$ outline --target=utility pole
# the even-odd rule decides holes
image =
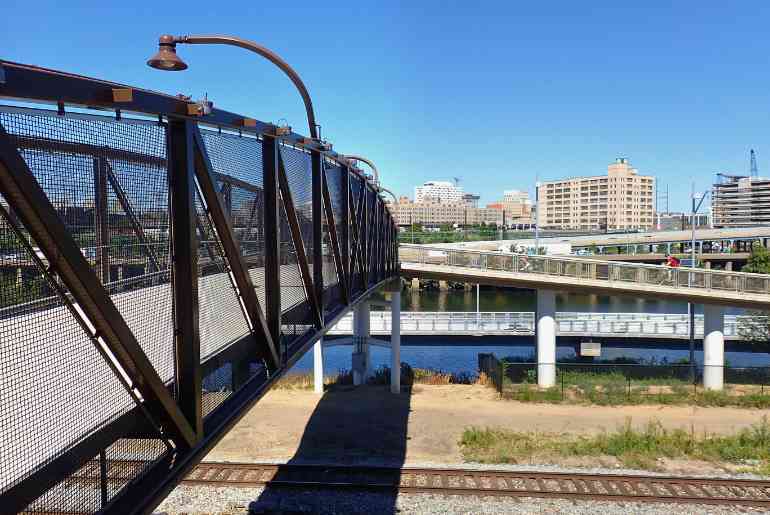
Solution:
[[[691,227],[691,267],[696,269],[696,255],[695,222],[695,218],[700,208],[708,193],[708,189],[703,193],[696,206],[695,184],[694,179],[691,186],[691,198],[692,204],[691,219],[690,223]],[[690,375],[691,381],[695,384],[695,361],[694,356],[695,352],[694,348],[695,330],[695,306],[693,302],[688,302],[689,320],[689,347]],[[692,287],[692,273],[688,273],[688,286]]]
[[[540,184],[538,176],[536,176],[535,207],[535,255],[539,255],[539,208],[540,210],[539,201],[539,190]]]

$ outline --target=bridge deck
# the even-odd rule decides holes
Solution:
[[[537,289],[545,289],[673,299],[706,304],[716,304],[764,310],[770,309],[770,276],[700,269],[670,268],[664,266],[600,261],[562,256],[528,256],[524,255],[435,248],[401,244],[400,250],[402,276]]]

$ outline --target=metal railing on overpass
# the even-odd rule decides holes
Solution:
[[[0,95],[13,105],[0,107],[0,504],[3,514],[23,511],[52,513],[149,512],[289,367],[349,309],[398,274],[396,226],[375,185],[325,143],[244,116],[215,109],[203,115],[188,99],[0,60]],[[30,102],[56,105],[54,110],[28,107]]]
[[[674,268],[665,266],[635,263],[614,262],[555,255],[533,255],[441,248],[403,244],[398,248],[401,262],[508,272],[538,276],[560,277],[567,281],[586,280],[596,283],[633,285],[661,287],[663,293],[668,289],[716,292],[733,292],[747,294],[770,294],[770,275],[679,267]]]

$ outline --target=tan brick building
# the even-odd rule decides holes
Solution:
[[[608,166],[607,176],[576,177],[557,181],[544,182],[538,188],[537,222],[541,228],[551,228],[587,230],[614,229],[648,229],[653,227],[655,222],[654,200],[655,196],[655,177],[638,175],[636,168],[632,168],[627,158],[619,158]]]
[[[503,210],[486,208],[471,207],[461,202],[446,203],[440,202],[412,202],[408,199],[402,197],[397,204],[390,204],[391,212],[398,225],[405,226],[416,223],[431,226],[438,226],[444,224],[474,225],[482,223],[491,224],[502,224]]]

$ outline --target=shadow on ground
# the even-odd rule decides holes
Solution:
[[[411,386],[403,386],[400,395],[391,394],[388,386],[376,385],[357,386],[330,386],[321,398],[306,427],[297,451],[288,463],[295,464],[373,465],[401,467],[405,461],[407,440],[407,429],[411,398]],[[387,514],[396,512],[396,491],[375,493],[337,492],[294,490],[272,487],[267,487],[256,501],[251,504],[250,513],[258,514],[333,513],[370,513]],[[388,414],[383,423],[382,413]],[[372,395],[372,389],[376,390],[377,395]]]

